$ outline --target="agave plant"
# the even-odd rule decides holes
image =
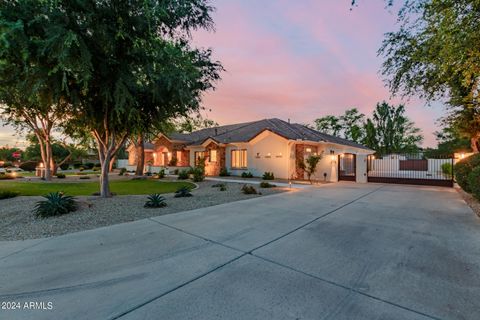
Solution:
[[[44,196],[45,200],[37,202],[37,203],[34,209],[35,214],[40,217],[46,217],[62,215],[77,210],[78,207],[75,198],[70,196],[66,196],[61,192],[56,192],[54,193],[50,193]]]
[[[191,193],[189,188],[185,186],[181,187],[175,192],[175,198],[188,197],[192,197],[193,195]]]
[[[153,194],[149,196],[148,195],[147,201],[144,206],[146,208],[159,208],[166,207],[167,205],[165,201],[165,198],[159,194]]]

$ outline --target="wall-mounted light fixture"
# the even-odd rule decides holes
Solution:
[[[305,149],[307,153],[309,153],[313,150],[311,148],[307,148]]]
[[[335,152],[334,150],[330,150],[331,160],[333,163],[336,159]]]
[[[463,153],[462,152],[460,156],[462,160],[463,159],[465,158],[465,154]]]

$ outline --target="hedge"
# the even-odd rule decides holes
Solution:
[[[471,173],[468,176],[468,186],[470,190],[474,197],[480,200],[480,166],[477,166],[477,167],[473,169]]]
[[[454,173],[456,182],[460,185],[461,188],[467,192],[471,192],[471,190],[468,179],[469,175],[476,167],[480,166],[480,154],[475,154],[459,161],[454,167]]]

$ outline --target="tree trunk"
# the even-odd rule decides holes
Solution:
[[[113,156],[111,160],[110,161],[109,168],[109,172],[112,172],[113,171],[113,167],[117,158],[117,156]]]
[[[110,197],[111,195],[109,184],[109,175],[110,159],[110,155],[108,151],[104,156],[104,158],[101,162],[101,166],[100,185],[100,196],[106,198],[106,197]]]
[[[116,142],[116,135],[107,133],[101,134],[97,131],[92,131],[98,146],[98,151],[101,168],[100,181],[100,196],[104,198],[110,197],[111,195],[109,183],[109,172],[111,160],[116,154],[127,138],[127,134],[124,134],[119,140],[118,145]]]
[[[136,173],[134,173],[138,176],[143,176],[144,173],[145,157],[144,139],[143,134],[139,134],[138,137],[137,142],[135,146],[136,147],[137,163]]]
[[[472,151],[475,153],[479,153],[478,138],[480,138],[476,135],[470,139]]]
[[[51,181],[52,179],[52,169],[53,159],[51,143],[49,139],[50,138],[46,138],[44,142],[45,144],[45,153],[46,157],[44,163],[45,172],[45,176],[44,177],[46,181]]]

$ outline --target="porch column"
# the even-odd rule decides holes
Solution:
[[[359,183],[366,183],[367,181],[367,155],[363,154],[357,154],[356,157],[356,182]]]

